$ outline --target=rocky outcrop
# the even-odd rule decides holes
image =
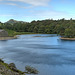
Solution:
[[[26,72],[23,72],[17,69],[14,63],[9,63],[11,64],[4,63],[4,62],[1,58],[0,61],[0,75],[19,75],[32,74],[38,74],[40,72],[38,70],[32,67],[28,66],[25,67],[26,71],[25,69]]]
[[[4,30],[0,29],[0,37],[8,37],[8,32]]]
[[[9,36],[7,31],[2,29],[0,29],[0,40],[8,40],[13,39],[17,39],[18,36],[17,35],[15,36]]]
[[[9,68],[16,72],[19,72],[14,63],[11,63],[7,66],[9,66]]]
[[[25,75],[24,72],[20,71],[16,68],[15,64],[13,63],[8,64],[3,62],[4,61],[0,59],[0,75]]]

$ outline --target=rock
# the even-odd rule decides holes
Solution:
[[[8,37],[8,32],[2,29],[0,29],[0,37]]]
[[[9,66],[9,68],[16,72],[18,72],[18,71],[14,63],[11,63],[7,66]]]
[[[4,63],[4,62],[1,58],[0,61],[0,75],[25,75],[25,73],[30,74],[38,74],[38,73],[37,69],[33,68],[34,67],[26,66],[25,68],[27,72],[23,72],[17,69],[14,63],[9,63],[11,64]]]
[[[9,68],[10,65],[12,68],[16,69],[15,65],[16,64],[12,63],[8,66],[8,64],[4,63],[0,63],[0,75],[26,75],[18,72],[15,72],[15,71]]]

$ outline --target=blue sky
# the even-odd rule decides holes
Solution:
[[[0,0],[0,20],[1,22],[5,22],[9,20],[9,19],[13,19],[18,20],[25,21],[29,22],[33,20],[37,20],[50,19],[59,19],[64,18],[68,19],[72,18],[75,19],[75,0]]]

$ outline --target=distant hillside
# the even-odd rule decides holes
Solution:
[[[5,23],[7,23],[12,24],[21,22],[19,23],[26,23],[26,22],[14,20],[15,19],[10,19],[10,20]]]

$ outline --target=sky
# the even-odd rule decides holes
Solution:
[[[75,0],[0,0],[0,20],[1,22],[5,22],[9,20],[9,19],[13,19],[17,20],[22,21],[30,22],[34,20],[38,20],[51,19],[57,19],[55,20],[59,19],[63,19],[62,18],[68,19],[72,18],[75,19]]]

